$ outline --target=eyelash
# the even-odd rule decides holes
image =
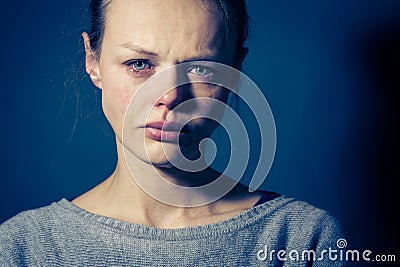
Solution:
[[[215,70],[209,67],[202,65],[195,65],[197,66],[193,66],[190,68],[189,69],[190,72],[188,73],[201,77],[208,78],[212,78],[215,72]],[[199,68],[207,72],[204,74],[199,74],[198,72]]]
[[[129,71],[136,75],[148,73],[148,72],[153,70],[154,68],[154,66],[150,61],[146,60],[139,59],[137,60],[131,60],[124,63],[128,68]],[[144,69],[136,69],[138,68],[133,65],[138,63],[143,64],[145,64],[145,65]]]

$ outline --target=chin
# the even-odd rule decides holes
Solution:
[[[144,159],[143,160],[150,164],[151,164],[156,167],[170,168],[174,166],[170,163],[170,160],[173,161],[178,159],[179,151],[180,147],[176,144],[168,143],[163,143],[156,141],[158,142],[149,142],[151,143],[146,142],[146,155],[144,155]]]

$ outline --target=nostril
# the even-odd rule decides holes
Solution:
[[[178,102],[179,98],[179,95],[176,89],[171,89],[162,96],[156,104],[156,106],[159,106],[164,105],[169,107],[177,104],[174,103]]]
[[[179,86],[179,87],[171,89],[162,96],[156,104],[155,106],[160,106],[164,105],[171,109],[175,108],[176,106],[189,99],[192,98],[192,94],[190,88],[190,86]]]

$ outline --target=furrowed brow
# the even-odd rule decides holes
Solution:
[[[124,43],[120,45],[121,48],[128,49],[132,51],[137,53],[146,55],[154,57],[158,57],[158,54],[154,52],[148,50],[144,48],[139,46],[132,43]]]

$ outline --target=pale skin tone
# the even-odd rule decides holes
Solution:
[[[125,221],[161,228],[172,229],[214,223],[235,216],[252,207],[260,197],[259,193],[249,193],[245,187],[239,185],[221,199],[207,205],[189,208],[170,206],[155,199],[148,195],[137,185],[128,169],[124,158],[122,140],[122,130],[125,111],[132,96],[139,86],[151,76],[160,71],[176,64],[193,60],[211,60],[233,65],[233,48],[226,44],[222,36],[223,24],[212,10],[195,0],[171,0],[167,1],[149,0],[143,1],[121,0],[112,0],[108,10],[105,31],[100,54],[91,49],[88,35],[83,33],[86,55],[86,70],[95,86],[102,90],[104,112],[115,132],[118,160],[114,173],[102,183],[86,193],[73,200],[74,204],[90,212]],[[162,152],[160,141],[153,138],[146,138],[146,145],[152,164],[139,155],[135,159],[136,166],[145,172],[153,172],[154,165],[163,178],[177,184],[192,185],[203,182],[207,182],[210,177],[218,177],[218,173],[211,169],[196,174],[183,172],[173,168],[164,168],[169,164]],[[164,94],[154,106],[148,121],[159,121],[165,119],[175,103],[183,101],[182,90],[176,88]],[[191,87],[191,97],[203,96],[223,100],[227,98],[222,89],[204,90],[200,87]],[[198,120],[193,123],[193,130],[206,129],[204,135],[211,127],[206,121]],[[181,149],[191,150],[190,144]],[[196,76],[202,71],[194,70]],[[242,52],[245,58],[246,51]]]

